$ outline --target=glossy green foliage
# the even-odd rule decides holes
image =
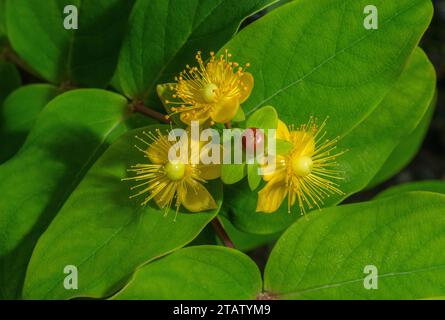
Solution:
[[[366,0],[309,0],[287,1],[261,0],[47,0],[0,0],[0,299],[70,299],[74,298],[125,299],[424,299],[444,296],[445,190],[442,181],[427,181],[391,187],[369,202],[340,205],[347,197],[381,183],[401,170],[415,155],[430,124],[435,107],[435,70],[418,44],[434,14],[430,0],[374,0],[378,13],[378,30],[364,28]],[[253,90],[229,123],[203,123],[220,131],[227,127],[263,129],[265,149],[270,145],[268,134],[284,122],[292,132],[313,118],[320,125],[326,118],[325,139],[336,139],[340,191],[308,209],[305,217],[296,204],[289,212],[286,199],[275,213],[256,212],[258,193],[267,183],[259,173],[260,163],[222,164],[220,178],[200,181],[217,203],[210,211],[191,212],[181,205],[167,210],[158,206],[159,198],[140,204],[162,185],[174,201],[181,198],[172,180],[151,181],[152,176],[168,175],[166,163],[160,160],[140,182],[127,181],[130,166],[152,162],[140,137],[147,133],[150,145],[159,131],[186,126],[172,107],[185,103],[174,93],[175,75],[197,64],[195,56],[201,50],[205,65],[211,52],[232,54],[225,58],[246,68],[254,79]],[[236,76],[219,89],[214,79],[209,93],[235,95],[252,86],[250,81],[244,89]],[[296,146],[295,140],[282,137],[276,141],[276,154],[286,157]],[[197,102],[215,107],[200,91],[210,76],[201,68],[202,83],[195,79]],[[256,261],[260,267],[268,260],[263,276],[252,258],[260,246],[274,247],[270,256]],[[66,287],[67,266],[77,269],[78,286],[74,291]],[[378,291],[366,287],[370,265],[378,272]],[[171,125],[160,124],[168,119],[156,112],[173,113]],[[151,187],[135,198],[138,183]],[[77,12],[78,28],[70,29]],[[197,178],[202,176],[199,168],[191,167]],[[245,155],[245,146],[237,146],[240,151]]]

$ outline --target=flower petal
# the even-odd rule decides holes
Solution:
[[[184,123],[188,125],[190,125],[192,120],[193,121],[199,121],[200,125],[204,123],[208,120],[210,116],[209,112],[209,108],[204,107],[201,109],[195,109],[188,111],[182,111],[180,114],[180,120]]]
[[[292,131],[291,134],[291,139],[294,146],[293,150],[296,154],[312,156],[314,154],[315,150],[315,141],[312,134],[308,132],[304,131]]]
[[[207,180],[211,180],[219,178],[221,175],[221,165],[217,164],[210,164],[208,165],[198,165],[197,169],[198,168],[200,172],[199,176],[204,179]]]
[[[267,173],[262,174],[264,182],[265,181],[269,181],[273,179],[273,178],[280,177],[281,179],[285,179],[286,175],[286,157],[282,155],[277,155],[275,159],[275,162],[276,166],[274,171]],[[262,169],[266,168],[265,164],[264,166],[263,164]]]
[[[177,185],[173,182],[166,181],[168,182],[163,182],[157,193],[152,194],[153,196],[154,201],[155,201],[159,208],[164,209],[171,204],[175,195]]]
[[[267,183],[265,187],[260,191],[258,193],[258,198],[256,210],[257,212],[272,213],[276,211],[281,205],[285,198],[287,194],[287,189],[285,180],[281,176],[277,176]]]
[[[163,105],[168,114],[171,114],[173,111],[170,109],[175,106],[182,101],[179,98],[175,97],[175,88],[176,84],[172,83],[166,83],[164,84],[158,84],[156,88],[157,94]]]
[[[211,194],[207,190],[201,183],[196,181],[192,179],[187,179],[183,188],[179,194],[182,205],[188,210],[192,212],[199,212],[207,210],[216,209],[217,205]]]
[[[214,105],[212,109],[211,116],[212,120],[218,123],[226,123],[230,121],[234,117],[237,112],[240,105],[239,100],[237,96],[231,97],[224,97]]]
[[[151,163],[156,164],[163,164],[167,162],[168,160],[168,154],[170,147],[172,144],[168,140],[167,136],[158,136],[158,138],[151,143],[147,149],[145,153],[151,162]]]
[[[254,79],[251,73],[247,72],[245,72],[240,78],[240,82],[239,89],[241,93],[240,94],[239,99],[240,103],[242,103],[246,101],[250,95],[254,85]]]
[[[285,141],[290,141],[290,133],[287,126],[284,122],[279,119],[278,118],[278,123],[276,133],[276,139],[287,140]]]

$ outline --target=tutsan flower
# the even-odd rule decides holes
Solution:
[[[198,212],[217,208],[217,205],[212,196],[204,186],[207,180],[212,180],[220,177],[220,165],[212,164],[207,165],[199,164],[193,164],[189,161],[178,161],[180,160],[169,161],[169,150],[177,142],[168,140],[168,135],[163,135],[159,129],[154,132],[144,132],[144,138],[136,137],[140,142],[144,144],[144,148],[137,147],[144,155],[148,159],[147,163],[133,165],[128,171],[134,173],[134,176],[122,180],[128,180],[135,181],[140,183],[130,188],[133,190],[140,190],[129,198],[146,195],[141,205],[146,205],[149,201],[153,199],[160,209],[165,209],[165,215],[174,204],[177,213],[181,205],[191,212]]]
[[[267,182],[266,186],[258,192],[257,212],[271,213],[277,210],[287,196],[288,212],[291,212],[291,208],[297,201],[300,212],[304,213],[306,207],[310,209],[322,205],[324,199],[332,194],[343,194],[335,180],[343,179],[341,173],[335,160],[345,152],[336,152],[336,146],[338,139],[326,140],[325,121],[318,127],[312,117],[307,124],[301,125],[296,131],[279,120],[275,137],[292,143],[292,149],[285,155],[277,155],[276,160],[276,169],[271,173],[264,175],[263,179]]]
[[[187,124],[194,120],[203,123],[210,119],[214,123],[224,123],[228,122],[235,116],[239,109],[241,104],[249,97],[254,84],[253,76],[237,63],[230,61],[231,55],[226,49],[225,52],[218,57],[211,51],[209,62],[204,62],[199,51],[196,55],[198,66],[191,67],[187,65],[185,70],[180,73],[175,79],[176,83],[173,88],[174,93],[173,98],[180,101],[167,101],[165,102],[179,105],[171,108],[172,114],[179,113],[181,121]],[[245,67],[250,66],[247,63]]]

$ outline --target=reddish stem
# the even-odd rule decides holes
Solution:
[[[256,300],[275,300],[279,298],[280,297],[276,294],[271,293],[267,292],[263,292],[259,294],[258,294],[256,298]]]
[[[28,73],[39,79],[43,78],[36,72],[22,59],[21,59],[9,45],[7,45],[7,46],[3,51],[1,55],[2,55],[4,59],[14,64]]]
[[[132,106],[134,111],[155,119],[165,123],[171,123],[171,120],[165,115],[159,112],[144,106],[145,105],[141,102],[134,102]]]
[[[211,222],[211,224],[214,230],[226,247],[235,248],[234,244],[233,243],[224,229],[222,225],[217,217],[215,217]]]

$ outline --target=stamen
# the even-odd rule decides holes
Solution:
[[[311,209],[315,207],[321,208],[324,203],[324,199],[329,197],[334,194],[344,195],[344,192],[339,189],[339,185],[332,180],[343,180],[344,171],[338,169],[339,165],[335,160],[347,151],[337,151],[337,143],[340,137],[330,140],[325,138],[327,134],[325,129],[327,118],[318,127],[315,118],[311,117],[308,122],[299,126],[298,130],[299,134],[292,135],[295,131],[292,125],[288,126],[289,130],[294,139],[292,142],[295,150],[290,152],[285,163],[287,167],[288,211],[290,212],[291,205],[294,201],[298,201],[298,206],[302,214],[306,213],[306,208]],[[301,154],[307,147],[309,143],[314,143],[315,149],[312,154]]]

